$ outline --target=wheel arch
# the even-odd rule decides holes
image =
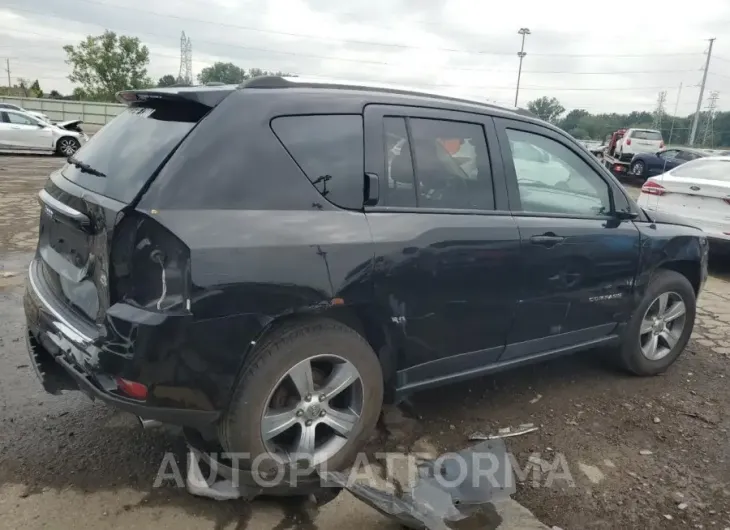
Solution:
[[[236,382],[240,378],[254,349],[260,346],[270,338],[288,328],[314,320],[327,319],[336,321],[348,327],[356,332],[366,340],[377,356],[383,372],[383,380],[385,388],[385,398],[386,402],[393,399],[395,386],[395,378],[397,367],[397,353],[387,323],[378,318],[374,311],[365,306],[353,305],[330,305],[316,310],[304,309],[273,318],[260,330],[255,339],[251,341],[239,364]],[[230,402],[232,395],[234,384],[226,401]]]
[[[695,292],[695,295],[698,295],[701,287],[702,278],[701,271],[701,265],[699,262],[691,260],[673,260],[665,262],[658,266],[655,272],[663,270],[667,270],[676,272],[686,277],[691,284]]]

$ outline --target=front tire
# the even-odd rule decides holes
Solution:
[[[56,155],[61,156],[68,157],[73,155],[80,147],[80,142],[76,138],[70,137],[63,137],[58,140],[56,147]]]
[[[268,474],[283,467],[311,468],[323,466],[330,471],[349,467],[374,430],[381,411],[383,396],[383,376],[378,358],[365,339],[349,327],[331,320],[313,320],[283,327],[261,343],[251,355],[236,386],[230,406],[219,424],[219,437],[222,447],[230,453],[246,454],[239,467]]]
[[[685,348],[693,329],[696,311],[696,295],[693,287],[686,277],[674,271],[661,270],[651,280],[642,301],[636,309],[626,329],[620,354],[620,362],[623,368],[634,374],[644,376],[657,375],[667,370],[676,360]]]

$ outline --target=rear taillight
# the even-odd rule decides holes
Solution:
[[[723,201],[728,204],[730,205],[730,198],[724,198]]]
[[[123,301],[155,311],[189,311],[191,293],[190,262],[190,251],[183,242],[153,218],[145,215],[134,213],[122,221],[116,233],[112,251],[112,302]]]
[[[665,188],[659,184],[653,181],[648,181],[641,187],[641,192],[647,194],[661,196],[667,193]]]
[[[631,140],[630,138],[626,140],[626,145],[631,145]]]
[[[128,397],[139,400],[145,400],[148,394],[148,390],[146,386],[140,383],[124,379],[117,376],[116,381],[118,391]]]

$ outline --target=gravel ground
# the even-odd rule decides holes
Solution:
[[[539,431],[509,439],[507,444],[524,476],[515,498],[547,524],[567,529],[604,528],[730,528],[730,459],[728,453],[728,357],[730,353],[730,265],[713,263],[713,274],[700,300],[697,326],[686,352],[666,375],[647,379],[630,377],[618,372],[598,354],[577,355],[417,395],[408,403],[384,444],[398,451],[429,443],[442,451],[458,450],[468,444],[467,437],[475,431],[494,432],[504,427],[534,422]],[[359,528],[393,528],[397,526],[345,494],[316,513],[299,502],[218,503],[194,498],[176,487],[151,487],[165,452],[172,451],[181,459],[185,449],[178,436],[163,431],[140,431],[133,419],[73,393],[55,397],[44,394],[29,366],[22,340],[22,272],[36,243],[38,210],[36,194],[60,159],[49,157],[0,156],[0,511],[6,528],[143,528],[280,529],[294,528],[326,530],[347,524]]]

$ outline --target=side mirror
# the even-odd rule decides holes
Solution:
[[[43,129],[47,127],[47,124],[46,124],[39,122],[38,121],[37,126],[38,128]]]
[[[618,211],[614,212],[614,217],[619,220],[634,220],[638,218],[638,213],[629,211]]]

